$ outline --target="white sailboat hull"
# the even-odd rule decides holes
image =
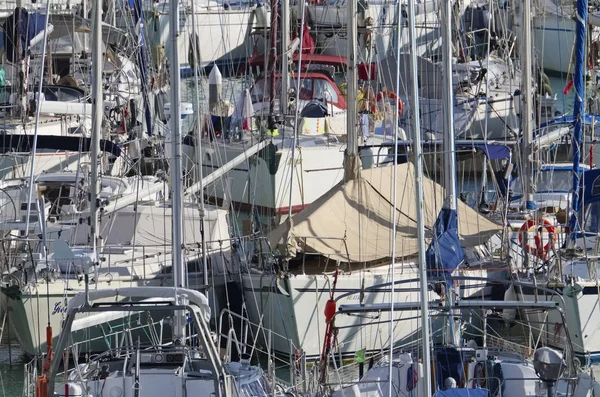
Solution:
[[[534,49],[536,54],[540,59],[540,63],[543,69],[557,73],[569,73],[574,71],[574,64],[572,60],[576,31],[576,22],[571,13],[563,12],[563,15],[550,13],[545,13],[541,15],[533,17]],[[521,20],[519,15],[515,24],[515,29],[518,37],[521,37]],[[588,27],[593,31],[593,40],[598,40],[598,28],[591,25]]]
[[[55,345],[62,330],[62,326],[69,300],[78,293],[85,291],[84,282],[71,279],[68,283],[61,280],[50,282],[49,294],[45,284],[12,289],[4,287],[0,289],[7,299],[7,308],[10,313],[10,323],[12,335],[16,335],[18,341],[25,353],[32,356],[39,355],[46,351],[46,328],[49,323],[53,330],[53,337]],[[92,321],[87,314],[79,317],[81,324],[80,329],[73,333],[73,343],[78,345],[78,350],[80,354],[101,352],[115,347],[130,328],[135,335],[140,329],[149,327],[150,322],[139,320],[143,317],[135,316],[131,318],[117,316],[113,317],[100,318]],[[145,279],[132,277],[128,280],[114,281],[104,281],[90,285],[90,290],[112,289],[126,287],[158,286],[169,285],[173,280],[169,277],[160,277],[157,273],[153,279]],[[224,276],[215,275],[208,280],[214,280],[214,289],[209,296],[211,309],[217,314],[223,306],[223,298],[225,287],[221,282]],[[193,281],[203,278],[201,274],[189,275],[194,287],[201,287]],[[163,339],[168,337],[166,327]]]
[[[575,34],[576,26],[575,21],[571,18],[567,18],[556,15],[544,15],[542,18],[533,18],[533,23],[534,39],[536,54],[542,58],[542,64],[544,69],[556,72],[565,73],[572,72],[574,67],[571,62],[572,56],[572,49],[575,42]]]
[[[457,99],[454,108],[455,131],[458,139],[504,139],[511,136],[511,131],[517,131],[519,120],[515,107],[515,102],[511,95],[504,94],[490,100],[482,99],[467,100]],[[425,98],[420,98],[420,107],[422,114],[427,116],[421,117],[421,125],[423,136],[441,140],[443,134],[442,117],[443,104],[441,100]],[[401,127],[408,131],[412,128],[410,118],[410,101],[403,96],[404,110],[399,121]]]
[[[292,213],[298,212],[313,202],[343,179],[343,166],[344,145],[337,140],[328,145],[326,137],[313,137],[302,142],[312,141],[312,145],[301,145],[295,150],[293,163],[291,148],[278,149],[270,159],[266,154],[268,146],[261,153],[236,167],[221,179],[205,188],[205,195],[218,200],[230,199],[237,206],[263,209],[275,214],[287,214],[290,209],[290,192]],[[251,146],[250,141],[243,144],[215,144],[203,141],[202,158],[204,176],[208,175],[232,159],[243,153],[245,148]],[[194,147],[184,145],[184,158],[188,170],[192,171],[198,160]],[[322,142],[319,146],[313,142]]]
[[[45,171],[52,172],[68,169],[80,162],[84,162],[88,161],[89,155],[71,152],[59,152],[47,150],[39,150],[35,155],[34,176],[38,175]],[[31,153],[6,153],[0,155],[0,176],[1,180],[21,179],[29,177],[31,171],[32,161],[32,157]]]
[[[399,24],[397,20],[399,3],[393,3],[381,1],[368,2],[368,9],[367,16],[372,18],[371,33],[368,38],[371,42],[372,47],[371,58],[367,56],[366,34],[359,34],[358,39],[359,49],[359,59],[369,59],[373,61],[380,61],[389,55],[397,52],[396,40],[400,40],[400,53],[410,52],[410,45],[408,29],[405,19],[400,23],[401,29],[394,28]],[[317,46],[319,53],[336,56],[347,53],[346,23],[349,19],[347,13],[347,2],[333,5],[329,3],[307,5],[308,12],[317,32]],[[435,56],[439,51],[441,43],[437,10],[437,5],[431,1],[424,1],[415,5],[419,12],[416,16],[416,37],[417,55],[422,56]],[[361,8],[359,12],[362,26],[365,15]],[[404,9],[407,4],[400,4]],[[299,14],[302,10],[295,10]]]
[[[148,205],[139,205],[136,207],[127,207],[115,213],[104,216],[98,230],[106,244],[100,251],[100,266],[90,276],[93,281],[90,285],[90,290],[142,286],[172,285],[170,238],[171,240],[171,209]],[[81,269],[75,274],[75,263],[65,260],[55,263],[50,255],[49,266],[56,270],[47,284],[42,273],[37,273],[37,280],[28,272],[29,283],[25,284],[20,273],[4,276],[1,290],[8,298],[11,325],[24,351],[33,356],[45,351],[46,342],[45,329],[49,321],[55,336],[59,335],[67,303],[75,294],[85,291]],[[210,272],[209,277],[210,285],[215,287],[214,293],[209,294],[213,311],[219,312],[223,294],[221,290],[229,280],[229,274],[235,272],[230,256],[229,230],[226,219],[226,211],[208,208],[205,217],[205,238]],[[201,256],[198,209],[186,207],[184,211],[185,240],[186,248],[184,257],[188,264],[188,279],[192,288],[204,289],[202,268],[198,263]],[[120,318],[103,325],[103,329],[95,327],[93,331],[85,327],[73,336],[73,343],[85,341],[79,348],[80,353],[104,351],[123,334],[125,318]],[[61,238],[67,241],[85,244],[89,233],[87,225],[79,225],[73,229],[66,227],[60,234],[48,233],[49,242]],[[47,262],[42,258],[33,263],[45,269]],[[54,246],[51,242],[48,247],[49,253],[55,253]],[[121,333],[117,336],[107,337],[111,333]],[[73,246],[74,251],[83,246]],[[89,251],[84,245],[80,250]]]
[[[198,48],[199,65],[205,67],[215,62],[221,63],[220,67],[225,66],[231,66],[245,60],[254,54],[255,49],[259,54],[264,51],[264,36],[259,35],[255,38],[250,35],[252,26],[256,24],[256,18],[252,7],[225,9],[223,5],[213,3],[206,5],[195,5],[195,11],[185,10],[191,5],[181,0],[180,11],[180,29],[177,42],[177,46],[180,62],[180,72],[185,75],[192,73],[190,53],[196,41]],[[169,57],[172,45],[169,33],[169,9],[168,2],[153,3],[151,8],[157,11],[153,20],[147,21],[153,29],[152,40],[154,45],[160,44],[164,45],[165,56]],[[266,16],[268,21],[268,12],[265,7]],[[195,30],[197,40],[193,35]]]
[[[309,360],[319,358],[324,341],[326,324],[324,314],[326,303],[329,299],[333,281],[333,274],[292,275],[283,279],[256,271],[243,274],[242,281],[244,297],[250,320],[253,324],[259,324],[268,331],[260,334],[258,342],[282,354],[291,354],[297,348],[302,349]],[[338,328],[337,339],[337,350],[343,355],[353,355],[361,349],[378,351],[389,346],[388,313],[369,313],[355,316],[341,315],[336,316],[335,324]],[[391,282],[391,278],[386,267],[369,271],[359,271],[346,274],[342,273],[338,276],[335,297],[352,292],[339,300],[336,305],[365,303],[370,304],[391,302],[389,287],[378,287],[373,293],[366,292],[361,300],[361,287],[367,288]],[[415,342],[420,336],[419,311],[395,311],[394,340],[397,345]],[[419,285],[416,272],[407,265],[401,271],[401,265],[397,265],[396,281],[407,280],[407,282],[397,286],[394,298],[395,302],[419,302]],[[487,292],[485,281],[475,281],[461,289],[461,294],[481,299]],[[433,335],[438,339],[444,336],[447,317],[432,310]],[[472,276],[485,276],[486,271],[475,271],[464,274]],[[436,293],[430,292],[430,301],[440,298]]]
[[[36,133],[35,120],[23,123],[6,116],[0,128],[0,132],[6,135],[1,144],[5,146],[0,148],[0,178],[3,180],[29,178],[33,159],[31,151],[25,142]],[[58,116],[41,115],[37,129],[37,133],[40,139],[54,139],[59,141],[63,138],[67,139],[86,135],[85,131],[89,131],[91,121],[90,117]],[[77,167],[77,163],[84,163],[88,161],[88,154],[75,151],[54,150],[38,147],[35,159],[34,177],[43,172],[54,172]]]
[[[579,284],[581,291],[572,294],[573,287],[569,286],[556,288],[557,294],[552,295],[541,292],[535,294],[532,288],[522,287],[524,289],[514,288],[520,299],[524,301],[552,301],[557,302],[558,306],[565,316],[564,322],[558,310],[550,310],[546,316],[544,312],[528,311],[521,314],[523,320],[531,322],[535,336],[541,334],[542,341],[548,345],[561,349],[565,347],[567,329],[573,346],[574,352],[577,356],[594,362],[600,360],[600,317],[598,313],[600,302],[597,286],[593,283],[588,282]]]
[[[45,285],[23,289],[18,293],[14,294],[3,288],[2,292],[7,296],[7,303],[10,314],[10,324],[24,352],[30,355],[39,355],[46,350],[46,326],[52,326],[54,343],[56,343],[60,334],[68,302],[76,293],[85,291],[83,284],[72,280],[75,287],[67,289],[61,281],[57,289],[57,283],[51,286],[51,293],[47,294]],[[111,324],[107,323],[104,328],[84,329],[73,333],[73,342],[79,344],[79,353],[100,352],[114,347],[120,336],[122,339],[123,324],[130,328],[136,326],[137,316],[135,320],[124,318],[113,320]],[[97,288],[114,288],[118,285],[129,286],[136,286],[149,285],[142,282],[132,282],[130,283],[99,283]],[[118,325],[122,325],[113,332],[122,331],[117,334],[109,331]],[[103,331],[113,334],[111,335],[103,335]],[[157,283],[153,285],[161,285]]]

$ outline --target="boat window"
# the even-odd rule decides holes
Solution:
[[[48,93],[53,93],[57,98],[56,100],[68,102],[75,102],[79,101],[84,97],[84,93],[81,89],[73,87],[59,86],[48,86],[44,88],[44,94],[46,95],[46,99],[48,99]]]
[[[71,101],[78,101],[84,96],[81,93],[76,90],[65,88],[59,88],[56,93],[59,99],[59,100],[68,102]]]
[[[570,191],[572,184],[571,170],[547,170],[538,173],[537,175],[536,186],[538,187],[537,192],[566,192]]]
[[[300,80],[299,91],[299,99],[302,100],[309,100],[313,99],[313,80],[311,79],[302,79]],[[298,87],[298,83],[296,79],[294,79],[293,82],[293,86]]]
[[[326,79],[310,78],[300,79],[299,85],[298,87],[298,78],[290,79],[290,87],[295,89],[299,87],[299,99],[302,100],[309,101],[313,99],[326,99],[333,102],[338,102],[339,99],[334,87]],[[261,79],[256,82],[252,89],[251,98],[253,103],[267,101],[270,97],[270,81],[267,79]],[[281,86],[279,82],[277,84],[276,96],[281,93]]]
[[[43,192],[44,198],[51,206],[49,213],[49,215],[54,216],[60,216],[65,206],[69,206],[73,204],[73,200],[71,196],[71,190],[74,185],[66,184],[48,184],[39,187]]]
[[[252,89],[251,96],[253,103],[260,102],[264,102],[270,98],[270,89],[271,85],[269,79],[262,79],[257,81]],[[312,79],[301,79],[300,84],[300,100],[311,100],[313,97],[313,93],[312,89],[313,81]],[[290,87],[296,88],[298,83],[297,79],[293,79],[290,83]],[[276,90],[276,95],[279,95],[281,92],[281,86],[278,80]]]
[[[594,180],[591,191],[591,195],[594,196],[600,195],[600,177],[598,177]]]
[[[316,98],[325,98],[328,102],[337,103],[339,99],[335,90],[331,83],[325,80],[321,79],[315,79],[315,83],[314,96]]]
[[[269,386],[267,381],[262,377],[255,381],[245,384],[241,386],[242,396],[247,397],[267,397],[271,395]]]
[[[585,232],[598,233],[599,229],[598,227],[600,212],[600,201],[598,201],[593,203],[586,206],[585,215],[584,213],[583,229]]]

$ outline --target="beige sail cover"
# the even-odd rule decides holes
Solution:
[[[272,247],[278,246],[292,256],[298,248],[311,252],[319,253],[332,259],[344,262],[371,262],[389,258],[391,254],[393,207],[393,177],[394,167],[382,167],[362,171],[357,179],[341,182],[316,201],[271,232],[268,237]],[[409,257],[417,254],[415,187],[414,169],[412,164],[397,165],[396,253],[397,257]],[[500,231],[501,227],[479,214],[459,200],[458,211],[459,235],[461,239],[461,245],[466,248],[481,244]],[[429,231],[432,227],[443,204],[444,189],[429,178],[423,177],[425,226]]]

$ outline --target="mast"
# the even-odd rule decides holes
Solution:
[[[447,22],[442,24],[443,28],[442,33],[442,49],[443,79],[444,83],[443,87],[444,109],[444,122],[443,153],[445,198],[443,207],[452,210],[457,210],[456,177],[456,159],[453,108],[452,60],[452,46],[451,42],[452,36],[451,13],[452,7],[451,0],[442,0],[442,11],[443,15],[442,20]]]
[[[284,122],[288,112],[289,99],[288,95],[289,79],[289,61],[288,46],[290,22],[289,14],[290,0],[282,0],[282,85],[280,103],[280,109],[282,113]],[[288,205],[288,222],[291,228],[292,216],[292,209],[293,189],[295,173],[295,165],[296,145],[298,133],[298,122],[299,112],[297,108],[294,116],[295,120],[291,145],[291,159],[289,192]],[[296,95],[297,100],[299,98],[302,57],[302,46],[300,43],[300,48],[297,79]],[[301,44],[303,31],[299,35]],[[304,3],[302,3],[303,14],[305,8]]]
[[[279,0],[271,0],[271,48],[269,52],[269,66],[268,70],[271,74],[270,83],[270,91],[269,96],[270,100],[268,124],[267,128],[273,135],[276,128],[274,115],[275,111],[275,102],[277,81],[275,77],[276,72],[277,54],[277,38],[278,6]]]
[[[571,234],[570,243],[574,241],[576,232],[578,227],[578,220],[577,218],[580,205],[580,177],[579,170],[581,153],[580,149],[582,137],[582,118],[584,115],[585,84],[584,73],[584,54],[586,34],[586,28],[588,0],[577,0],[576,30],[575,51],[575,62],[574,83],[575,93],[573,119],[574,119],[574,130],[572,136],[573,164],[572,173],[573,173],[572,196],[572,212],[570,220],[570,226]]]
[[[442,49],[443,79],[444,117],[443,160],[445,197],[443,209],[455,212],[457,211],[456,176],[456,163],[455,140],[453,109],[452,55],[452,7],[451,0],[442,0],[442,20],[447,22],[442,24]],[[448,322],[449,328],[449,339],[454,346],[460,346],[460,334],[458,321],[455,320],[455,314],[451,309]],[[449,291],[446,295],[448,303],[450,307],[454,307],[455,294],[458,287],[455,285],[455,291]]]
[[[90,217],[89,221],[90,229],[90,244],[91,242],[94,258],[94,263],[98,263],[98,207],[99,181],[100,141],[102,134],[103,99],[102,88],[102,69],[103,65],[102,46],[102,5],[100,1],[93,2],[92,53],[92,107],[91,158],[90,206]]]
[[[392,262],[391,271],[391,300],[388,330],[390,341],[389,363],[388,374],[388,395],[393,395],[393,387],[392,382],[393,376],[394,340],[394,312],[395,290],[396,245],[397,225],[397,176],[398,154],[398,145],[394,144],[394,159],[393,182],[392,187],[393,191],[392,204],[392,237],[391,258]],[[400,92],[400,68],[399,55],[401,52],[400,29],[398,29],[396,45],[396,53],[398,57],[396,62],[396,92]],[[399,127],[399,104],[396,103],[394,122],[397,131]],[[398,3],[397,14],[397,26],[402,26],[402,7]]]
[[[520,44],[521,50],[521,62],[523,70],[522,83],[522,97],[523,105],[521,114],[523,142],[523,151],[521,160],[522,174],[523,203],[522,204],[523,210],[531,210],[535,209],[535,204],[533,201],[533,176],[530,157],[531,151],[533,123],[533,109],[532,104],[533,96],[533,92],[531,84],[532,80],[532,65],[531,14],[531,0],[523,1],[522,16],[522,39]]]
[[[22,1],[18,0],[17,5],[16,13],[18,16],[15,20],[13,36],[18,38],[15,43],[17,56],[19,60],[19,67],[20,71],[19,76],[19,87],[20,103],[19,114],[22,120],[25,120],[27,113],[27,72],[26,59],[28,55],[27,49],[23,50],[21,47],[23,44],[19,37],[20,33],[18,30],[22,27],[23,23],[27,25],[28,21],[23,19],[21,11],[23,6]],[[25,53],[25,57],[20,57],[23,52]],[[39,77],[43,80],[43,74]]]
[[[139,29],[138,34],[138,41],[139,49],[137,58],[139,66],[143,101],[144,101],[144,114],[146,125],[148,135],[152,135],[153,131],[152,124],[152,118],[150,105],[149,86],[149,81],[148,77],[149,73],[147,50],[145,36],[145,24],[142,7],[142,0],[134,0],[134,12],[135,18],[138,22]]]
[[[420,114],[417,67],[416,29],[415,24],[415,2],[408,0],[408,7],[409,36],[410,44],[410,82],[410,106],[412,110],[413,128],[413,160],[415,176],[415,199],[417,212],[416,216],[418,241],[418,261],[420,280],[421,317],[423,370],[423,396],[432,396],[431,387],[430,359],[429,341],[430,337],[427,280],[425,234],[423,208],[424,199],[423,184],[423,163],[420,130]]]
[[[347,65],[347,91],[349,95],[355,95],[357,92],[356,47],[357,49],[357,0],[350,0],[348,6],[348,14],[350,18],[347,29],[347,50],[348,54]],[[357,112],[356,101],[350,99],[347,104],[347,157],[351,158],[358,156],[358,136],[356,128]]]
[[[282,21],[281,26],[281,46],[282,50],[281,61],[282,72],[281,85],[281,96],[280,100],[281,102],[280,111],[284,119],[288,112],[288,93],[289,77],[288,46],[290,34],[289,0],[282,0],[282,4],[281,17]]]
[[[347,147],[343,158],[344,176],[344,184],[360,178],[360,159],[358,155],[358,131],[356,127],[357,115],[354,101],[349,100],[347,111]],[[357,92],[357,73],[355,65],[357,34],[357,0],[349,0],[348,7],[348,13],[349,19],[347,27],[347,36],[348,40],[347,47],[348,64],[347,73],[347,89],[348,97],[356,96]],[[332,323],[330,321],[335,313],[335,303],[334,298],[335,288],[337,281],[337,269],[328,305],[333,304],[333,310],[330,314],[328,307],[325,314],[327,321],[326,336],[321,358],[321,364],[326,363],[333,335]],[[321,376],[320,381],[324,383],[327,364],[321,366]],[[301,58],[297,69],[301,72]],[[296,95],[298,95],[298,89]]]
[[[170,167],[172,214],[172,264],[176,304],[180,304],[177,292],[178,288],[185,287],[185,281],[182,246],[183,237],[182,188],[182,170],[181,133],[180,83],[179,56],[177,48],[177,43],[179,27],[179,0],[170,0],[169,15],[170,19],[171,51],[170,73],[171,87],[170,120],[172,157]],[[185,337],[185,319],[180,314],[175,316],[173,339],[183,341]]]
[[[198,162],[198,179],[200,195],[199,204],[200,229],[201,235],[202,260],[203,276],[204,287],[208,289],[209,282],[208,277],[208,268],[205,229],[205,207],[204,200],[203,169],[202,138],[202,134],[199,130],[195,144]],[[195,26],[195,7],[194,0],[192,0],[192,33],[194,38],[192,46],[193,46],[194,74],[194,85],[195,93],[199,93],[199,86],[197,69],[199,64],[198,54],[199,50],[197,43],[198,43]],[[194,95],[194,110],[198,116],[195,121],[199,122],[201,113],[199,99],[197,95]],[[198,124],[200,130],[202,124]],[[215,64],[214,68],[218,69]]]
[[[43,91],[44,62],[42,62],[40,74],[40,79],[38,89],[38,106],[36,106],[35,124],[31,155],[29,182],[26,219],[25,226],[25,233],[29,233],[30,218],[31,210],[31,203],[33,195],[34,181],[36,161],[38,136],[39,122],[41,110],[41,99]],[[46,7],[46,11],[42,55],[42,59],[45,59],[48,40],[48,29],[50,10],[49,11],[50,1],[48,1]],[[21,42],[21,40],[17,40],[17,45]]]

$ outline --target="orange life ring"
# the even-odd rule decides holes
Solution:
[[[386,90],[381,90],[383,91],[379,92],[376,98],[376,102],[378,103],[383,100],[388,101],[396,101],[398,106],[398,116],[401,116],[403,112],[403,103],[400,98],[399,99],[397,95],[395,92]]]
[[[530,254],[538,256],[541,259],[545,260],[548,252],[551,247],[551,242],[555,244],[557,238],[555,233],[555,229],[551,222],[546,219],[537,218],[537,220],[531,219],[523,223],[520,229],[519,236],[518,236],[520,245],[523,246],[523,235],[531,229],[532,227],[537,226],[541,227],[547,230],[552,237],[546,244],[542,246],[542,242],[540,237],[537,233],[534,239],[535,243],[535,248],[529,244],[525,244]]]

